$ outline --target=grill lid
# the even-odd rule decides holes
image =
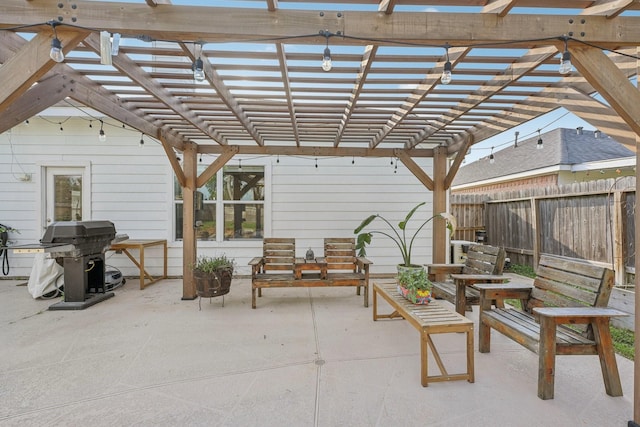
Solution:
[[[68,243],[76,245],[88,242],[104,241],[110,242],[115,238],[116,232],[114,224],[109,221],[70,221],[66,222],[56,222],[49,225],[40,241],[42,243]]]

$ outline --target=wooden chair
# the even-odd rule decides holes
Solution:
[[[280,283],[294,280],[295,244],[295,238],[263,238],[263,256],[254,258],[248,263],[252,268],[252,308],[256,308],[256,289],[260,298],[262,295],[262,288],[272,286]]]
[[[471,305],[479,305],[479,292],[472,287],[474,283],[493,282],[500,282],[507,281],[506,277],[502,276],[506,255],[503,248],[486,245],[473,244],[468,249],[466,262],[462,264],[426,264],[429,279],[433,285],[432,290],[434,297],[444,299],[456,305],[460,314],[464,314],[465,309],[469,310]],[[457,285],[461,285],[461,289],[466,289],[462,299],[457,296]],[[455,280],[451,278],[454,274]]]
[[[530,350],[539,354],[538,383],[538,397],[551,400],[554,396],[555,355],[598,355],[607,394],[611,396],[622,396],[622,390],[609,327],[609,318],[628,315],[623,312],[607,307],[614,281],[614,272],[610,269],[577,260],[544,255],[540,259],[533,287],[515,283],[501,284],[476,284],[480,294],[479,337],[479,351],[487,354],[490,350],[491,328],[507,336]],[[507,307],[492,307],[492,300],[519,299],[523,309]]]
[[[356,286],[356,294],[360,296],[362,287],[364,287],[364,293],[365,307],[368,307],[369,279],[369,265],[372,263],[368,259],[356,256],[355,238],[324,238],[324,256],[330,276],[335,280],[337,279],[347,282],[353,282]]]

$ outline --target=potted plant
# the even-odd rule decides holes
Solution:
[[[412,235],[407,236],[407,225],[418,209],[427,203],[423,202],[417,205],[409,211],[404,220],[398,223],[396,228],[390,221],[378,214],[371,215],[362,221],[362,223],[353,231],[357,236],[356,248],[358,251],[358,256],[366,256],[366,246],[371,243],[373,234],[379,234],[390,238],[396,245],[400,251],[402,263],[398,265],[398,278],[399,284],[409,282],[408,289],[412,289],[413,296],[409,298],[415,303],[418,295],[418,291],[426,291],[430,290],[430,283],[422,266],[413,264],[411,258],[413,245],[417,236],[424,227],[432,220],[437,217],[445,219],[447,227],[452,235],[455,230],[456,224],[455,217],[446,212],[437,214],[423,221]],[[380,219],[388,226],[388,231],[375,230],[363,232],[375,219]]]
[[[415,268],[399,268],[398,280],[398,292],[414,304],[427,304],[432,300],[431,293],[432,284],[428,279],[425,269],[421,267]]]
[[[196,286],[197,295],[201,297],[210,297],[223,296],[229,292],[233,273],[235,265],[235,261],[223,254],[218,256],[212,257],[202,256],[198,258],[193,268],[194,278]]]

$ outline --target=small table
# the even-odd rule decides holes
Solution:
[[[302,279],[302,271],[320,271],[320,279],[327,279],[327,264],[326,259],[322,257],[319,257],[314,259],[310,260],[303,258],[295,258],[294,267],[294,275],[295,279]]]
[[[451,278],[452,278],[456,287],[456,295],[455,304],[457,313],[464,315],[466,310],[467,303],[466,292],[466,287],[471,286],[477,283],[502,283],[506,282],[510,279],[503,275],[473,274],[451,274]]]
[[[109,249],[120,253],[125,253],[134,264],[139,268],[140,274],[140,289],[142,290],[147,286],[167,277],[167,240],[155,240],[133,239],[130,239],[110,245]],[[145,248],[150,247],[151,246],[163,246],[164,251],[163,256],[163,275],[155,278],[145,270]],[[129,251],[129,249],[138,249],[140,261],[138,261]]]
[[[456,380],[466,380],[470,383],[474,383],[474,366],[473,321],[447,308],[444,302],[435,300],[426,305],[415,305],[398,293],[396,283],[373,283],[373,320],[384,319],[404,318],[420,332],[421,363],[421,385],[427,387],[429,382],[436,382]],[[446,333],[466,332],[466,373],[452,374],[448,373],[438,352],[431,338],[431,334]],[[428,375],[428,350],[430,346],[433,356],[442,375]],[[394,311],[389,314],[378,314],[377,298],[378,294],[390,304]]]

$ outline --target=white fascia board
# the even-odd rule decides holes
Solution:
[[[477,181],[460,185],[452,186],[452,190],[465,189],[465,188],[474,187],[512,181],[544,175],[554,174],[564,170],[570,171],[571,169],[570,165],[554,165],[548,167],[511,174],[480,181]]]
[[[635,156],[622,158],[613,159],[576,164],[571,167],[571,172],[576,172],[596,170],[609,169],[614,169],[627,167],[631,167],[636,165],[636,160]]]

